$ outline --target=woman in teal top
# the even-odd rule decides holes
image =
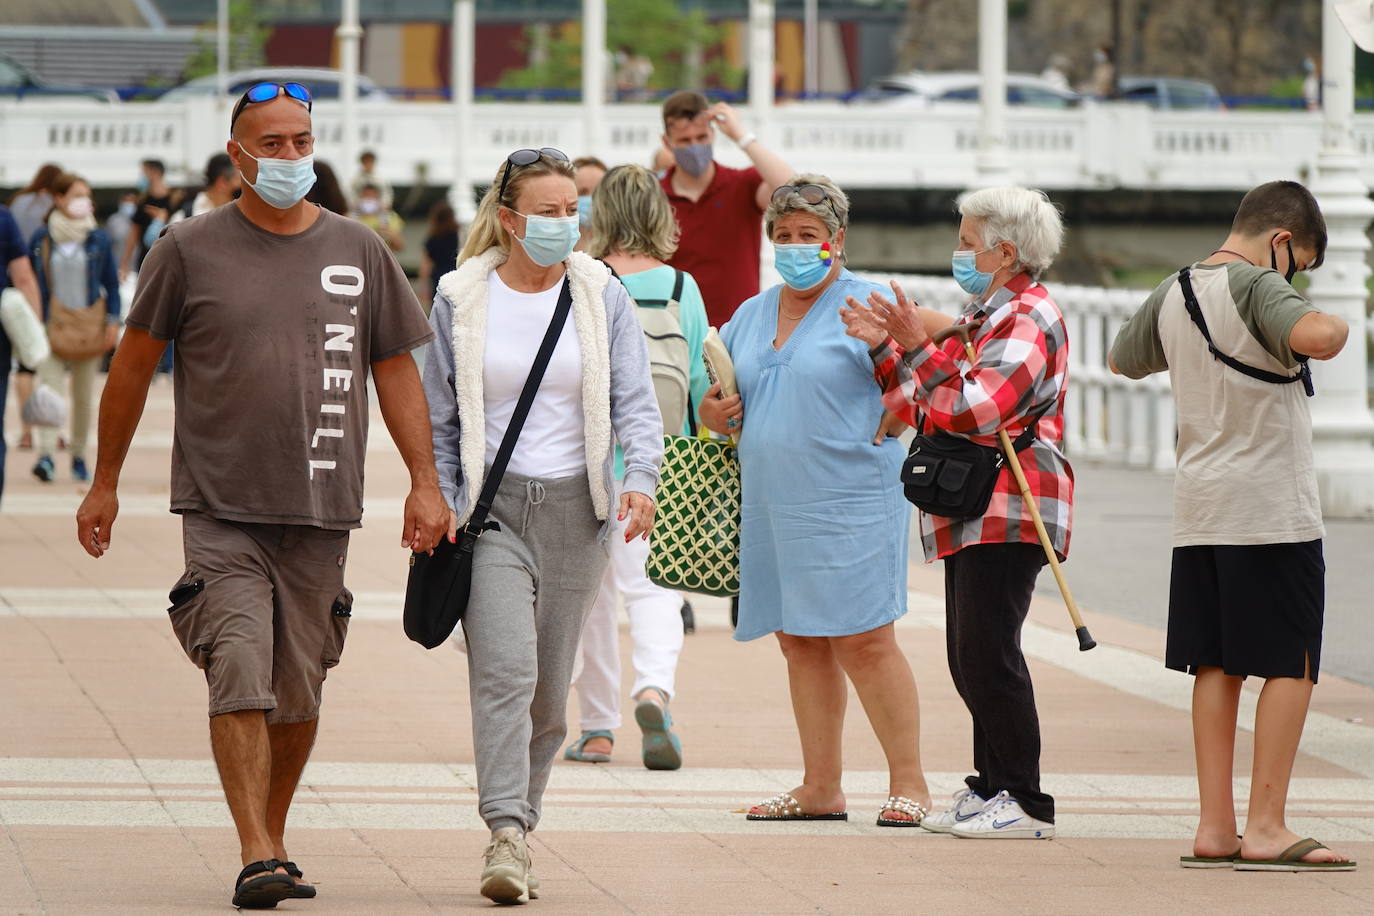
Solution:
[[[741,589],[736,640],[750,640],[775,633],[786,660],[806,772],[804,784],[752,808],[750,820],[841,819],[847,817],[841,782],[841,744],[848,675],[888,758],[890,795],[879,814],[878,825],[908,827],[918,824],[932,803],[920,763],[917,693],[911,669],[894,636],[893,622],[905,613],[909,508],[900,491],[901,444],[883,434],[886,416],[866,345],[848,336],[839,312],[848,295],[864,300],[875,287],[843,269],[849,202],[843,191],[821,175],[798,175],[775,192],[764,220],[784,283],[744,302],[721,333],[733,360],[740,395],[723,400],[714,386],[700,405],[701,422],[720,434],[737,434],[742,483]]]
[[[608,762],[613,748],[613,729],[620,727],[620,663],[617,603],[623,596],[630,620],[635,678],[630,694],[636,700],[635,719],[642,732],[641,750],[644,764],[651,769],[676,770],[683,764],[681,742],[672,732],[668,704],[675,692],[675,672],[684,641],[680,596],[649,581],[644,571],[650,542],[611,537],[611,560],[583,630],[580,663],[575,678],[581,713],[581,736],[565,751],[565,759],[586,762]],[[625,165],[609,170],[598,184],[592,198],[590,253],[610,264],[635,302],[645,329],[662,412],[676,411],[685,416],[667,432],[674,435],[691,435],[695,409],[709,385],[701,356],[708,323],[701,295],[694,278],[665,264],[677,247],[677,228],[668,199],[651,172],[637,165]],[[616,476],[623,477],[623,459],[617,447]]]

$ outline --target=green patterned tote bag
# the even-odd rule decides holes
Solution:
[[[657,509],[646,570],[649,580],[667,589],[731,597],[739,592],[739,544],[741,501],[740,470],[735,446],[728,440],[710,439],[704,426],[699,437],[667,436],[657,499]]]

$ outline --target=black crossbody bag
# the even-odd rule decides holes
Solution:
[[[474,547],[484,531],[500,529],[499,523],[487,520],[498,489],[571,308],[570,281],[565,278],[553,315],[472,514],[466,524],[458,529],[455,543],[444,536],[431,554],[412,552],[403,615],[404,631],[409,638],[429,649],[435,648],[448,638],[464,615],[470,595]]]
[[[1179,271],[1178,279],[1184,299],[1186,311],[1202,335],[1213,357],[1227,366],[1249,377],[1273,384],[1287,384],[1301,382],[1308,397],[1314,396],[1315,392],[1307,357],[1295,353],[1300,365],[1298,372],[1292,376],[1282,375],[1251,366],[1221,351],[1215,345],[1190,281],[1190,268],[1184,268]]]
[[[986,514],[1000,472],[1006,460],[1000,448],[979,445],[964,437],[938,431],[931,435],[924,435],[925,418],[922,414],[917,435],[913,441],[900,475],[906,499],[927,514],[954,519],[976,518]],[[1034,413],[1028,425],[1012,444],[1018,454],[1036,439],[1039,419],[1056,402],[1052,398],[1046,405]]]

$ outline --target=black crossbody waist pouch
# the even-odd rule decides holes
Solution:
[[[941,431],[925,435],[923,415],[919,432],[913,441],[900,474],[907,500],[927,514],[954,519],[978,518],[986,513],[1000,473],[1006,459],[1000,448],[979,445],[966,438]],[[1019,452],[1035,441],[1039,419],[1056,401],[1052,400],[1034,414],[1029,424],[1013,443],[1014,451]]]

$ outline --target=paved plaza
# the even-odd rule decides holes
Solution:
[[[673,710],[685,748],[686,768],[671,774],[640,767],[636,727],[621,728],[612,765],[557,764],[532,850],[545,895],[526,911],[569,913],[800,913],[1217,914],[1374,912],[1374,688],[1323,671],[1294,778],[1290,825],[1363,861],[1355,874],[1303,875],[1181,870],[1195,816],[1188,678],[1163,670],[1160,599],[1167,575],[1168,478],[1079,467],[1082,506],[1074,560],[1066,565],[1100,647],[1081,655],[1048,577],[1024,634],[1043,718],[1045,787],[1059,799],[1058,838],[1048,842],[975,842],[873,825],[887,788],[880,751],[855,699],[845,735],[849,823],[755,824],[744,821],[744,807],[799,782],[799,755],[781,656],[772,640],[733,643],[724,601],[698,600],[698,632],[687,639]],[[58,457],[59,481],[44,487],[28,474],[34,455],[10,448],[0,533],[0,914],[224,913],[238,868],[237,844],[209,755],[203,679],[182,654],[165,619],[166,593],[180,573],[180,524],[166,512],[172,386],[159,378],[126,467],[112,552],[95,562],[76,547],[73,516],[84,488],[70,481],[66,455]],[[486,835],[477,813],[464,658],[452,645],[428,652],[405,640],[399,622],[406,554],[397,546],[406,477],[379,417],[373,417],[365,526],[352,541],[347,576],[357,601],[344,663],[330,674],[319,741],[293,811],[290,853],[320,887],[318,900],[283,902],[279,913],[450,913],[487,906],[476,890]],[[897,627],[921,688],[924,759],[938,798],[957,789],[970,755],[969,722],[945,669],[940,569],[912,565],[910,613]],[[1367,525],[1341,525],[1331,592],[1345,604],[1331,654],[1350,677],[1360,679],[1374,642],[1355,614],[1366,612],[1374,574],[1358,560]],[[1238,774],[1249,770],[1248,731],[1238,750]],[[1253,719],[1254,686],[1245,692],[1241,721]]]

